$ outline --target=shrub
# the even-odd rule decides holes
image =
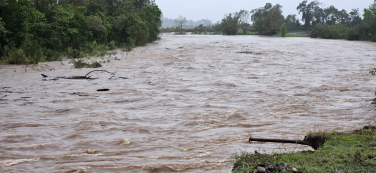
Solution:
[[[4,49],[5,55],[3,58],[3,63],[16,64],[39,64],[37,63],[46,61],[46,57],[42,49],[36,40],[32,41],[25,41],[20,48],[11,47],[13,48],[5,47]]]
[[[75,49],[71,48],[73,47],[69,47],[67,48],[67,52],[66,52],[68,57],[73,58],[78,58],[83,57],[83,55],[79,50]]]
[[[90,64],[91,63],[86,63],[86,62],[80,59],[76,61],[74,61],[74,68],[98,68],[103,66],[97,61],[94,62]]]
[[[349,37],[348,35],[350,30],[347,26],[343,24],[329,25],[323,24],[325,25],[317,25],[312,29],[311,34],[311,38],[316,38],[333,39],[348,39]]]
[[[85,67],[90,68],[97,68],[102,67],[101,63],[100,63],[97,61],[96,61],[91,64],[87,64],[87,66]]]
[[[18,48],[18,49],[13,47],[11,48],[5,47],[4,49],[5,55],[3,59],[4,64],[5,63],[14,64],[29,64],[31,61],[25,54],[23,49],[22,48]]]
[[[81,60],[74,61],[74,68],[82,68],[86,67],[87,64],[83,61],[80,59]]]
[[[287,32],[286,26],[284,25],[282,25],[280,30],[282,37],[285,37]]]
[[[117,49],[116,48],[116,42],[112,40],[112,41],[108,43],[109,50]]]

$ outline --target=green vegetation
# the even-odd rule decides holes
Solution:
[[[300,33],[286,33],[286,35],[284,37],[306,37],[310,37],[310,34]],[[276,34],[272,35],[276,37],[283,37],[281,32]]]
[[[373,69],[373,70],[369,72],[371,75],[376,76],[376,68]],[[376,99],[375,97],[372,101],[372,104],[376,104]],[[376,97],[376,93],[375,91],[375,95]]]
[[[222,29],[223,34],[228,35],[237,35],[239,27],[239,25],[240,13],[235,13],[231,14],[226,15],[224,19],[222,19],[221,27]]]
[[[284,22],[284,18],[282,14],[282,6],[278,4],[277,3],[274,7],[271,3],[266,3],[266,5],[265,6],[260,8],[254,9],[251,12],[251,19],[254,24],[253,25],[254,29],[263,35],[272,35],[276,34],[283,24]]]
[[[247,173],[256,168],[258,164],[273,163],[286,163],[291,165],[296,168],[300,172],[313,172],[311,173],[320,172],[376,172],[376,135],[374,127],[370,127],[358,130],[348,134],[338,134],[333,132],[327,133],[320,132],[317,134],[312,133],[309,135],[319,135],[330,139],[325,142],[324,146],[314,151],[305,151],[281,154],[274,153],[270,154],[261,154],[263,153],[251,154],[246,152],[234,155],[234,163],[233,172],[240,173],[247,172]]]
[[[285,37],[287,32],[286,26],[284,25],[282,25],[280,31],[282,37]]]
[[[288,32],[301,31],[312,32],[311,37],[314,38],[339,39],[358,40],[367,40],[376,41],[376,0],[370,5],[369,9],[364,10],[363,18],[360,16],[359,9],[352,9],[349,13],[345,10],[339,10],[333,6],[322,8],[322,4],[317,0],[310,2],[307,0],[303,0],[296,8],[301,15],[302,13],[301,19],[304,23],[300,23],[297,15],[289,15],[285,17],[282,14],[282,6],[278,4],[273,6],[271,3],[266,3],[264,7],[257,8],[250,11],[243,10],[225,15],[221,22],[214,25],[204,26],[197,26],[192,32],[195,34],[209,33],[210,32],[218,34],[222,33],[226,35],[254,35],[255,32],[262,35],[268,35],[292,37],[304,37],[308,34],[288,34]]]
[[[101,63],[100,63],[97,61],[90,63],[89,61],[89,63],[84,61],[80,59],[79,59],[75,61],[74,62],[74,68],[97,68],[102,67]]]
[[[345,25],[344,24],[340,24],[330,25],[324,24],[322,25],[317,25],[312,29],[311,33],[311,37],[314,38],[318,38],[335,39],[347,39],[348,37],[349,28]]]
[[[0,1],[0,63],[19,64],[24,64],[37,63],[43,61],[52,61],[61,59],[61,56],[67,56],[73,58],[78,58],[86,56],[103,56],[109,50],[118,47],[127,47],[142,46],[157,39],[160,31],[161,22],[160,18],[162,14],[159,8],[155,4],[153,0],[60,0],[8,0],[4,1]]]

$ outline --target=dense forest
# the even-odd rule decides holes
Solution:
[[[74,57],[82,57],[93,52],[102,52],[119,47],[130,49],[135,46],[144,45],[157,39],[160,31],[162,13],[153,0],[0,0],[0,63],[21,64],[37,63],[43,61],[50,61],[57,60],[63,56]]]

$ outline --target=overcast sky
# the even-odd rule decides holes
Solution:
[[[181,15],[189,19],[195,20],[206,19],[210,19],[214,23],[221,20],[224,16],[226,14],[239,11],[242,9],[249,11],[256,8],[262,7],[268,2],[274,5],[278,3],[283,6],[283,15],[286,16],[290,14],[298,14],[296,7],[304,0],[228,0],[224,1],[216,0],[155,0],[156,3],[162,11],[164,17],[166,17],[174,19]],[[374,3],[374,0],[318,0],[323,4],[322,7],[327,7],[333,5],[340,10],[344,9],[348,12],[355,8],[359,8],[360,12],[363,13],[363,8],[368,8],[370,4]],[[301,18],[300,14],[298,18]]]

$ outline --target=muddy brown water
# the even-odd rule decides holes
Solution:
[[[375,125],[375,106],[370,104],[376,88],[376,78],[367,72],[376,67],[376,43],[302,38],[281,38],[250,36],[174,36],[164,35],[161,40],[143,47],[136,48],[127,56],[119,51],[103,58],[91,58],[91,60],[112,60],[103,64],[102,69],[115,74],[96,72],[89,74],[97,80],[52,79],[58,76],[71,76],[84,75],[94,69],[74,69],[68,61],[42,63],[36,66],[12,65],[0,66],[0,172],[176,172],[231,172],[231,157],[234,153],[243,151],[290,152],[310,148],[292,144],[248,143],[248,137],[256,137],[302,139],[309,130],[331,130],[346,131],[355,129],[365,125]],[[110,89],[99,93],[97,89]],[[40,74],[46,74],[48,78],[43,78]]]

